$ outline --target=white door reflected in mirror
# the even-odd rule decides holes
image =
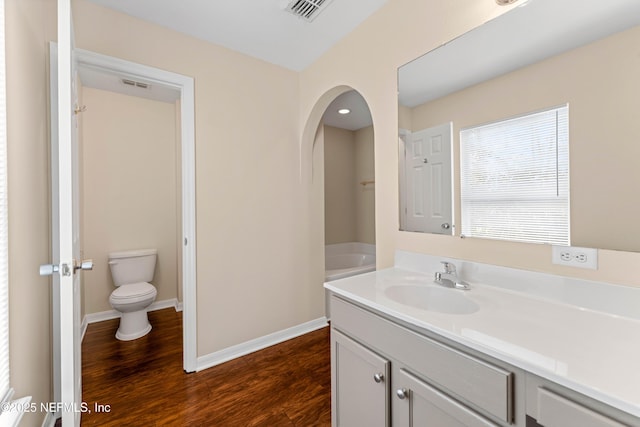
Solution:
[[[453,210],[452,201],[453,197],[452,162],[452,122],[444,124],[413,132],[406,132],[400,139],[400,143],[405,146],[400,148],[403,153],[404,166],[401,170],[401,179],[404,185],[404,195],[401,199],[405,205],[401,208],[401,220],[400,229],[406,231],[413,231],[453,235]]]

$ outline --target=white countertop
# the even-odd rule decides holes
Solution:
[[[582,307],[523,292],[470,281],[473,289],[466,291],[449,289],[450,292],[461,293],[480,307],[471,314],[446,314],[417,308],[397,302],[384,293],[389,287],[401,285],[440,286],[432,284],[434,274],[425,274],[396,267],[326,283],[325,287],[336,294],[413,325],[433,332],[612,406],[640,418],[640,320],[633,318]]]

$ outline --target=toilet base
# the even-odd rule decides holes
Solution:
[[[146,309],[134,312],[122,313],[120,321],[119,327],[116,333],[116,339],[123,341],[130,341],[144,336],[150,332],[152,328],[151,324],[149,323]]]

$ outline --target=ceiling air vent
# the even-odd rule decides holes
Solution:
[[[303,19],[309,22],[313,21],[319,14],[323,10],[327,7],[332,0],[291,0],[286,8],[286,10]]]
[[[149,85],[147,83],[139,82],[127,79],[122,79],[122,83],[126,85],[132,86],[144,89],[148,89],[149,87]]]

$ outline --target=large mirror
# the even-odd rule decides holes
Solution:
[[[460,130],[568,104],[569,117],[569,244],[576,246],[640,252],[640,199],[637,188],[640,184],[640,22],[640,0],[529,0],[518,7],[403,66],[398,71],[399,112],[400,202],[401,230],[460,235]],[[434,217],[433,225],[417,221],[413,218]],[[448,151],[450,157],[436,157],[433,162],[434,151]],[[450,219],[444,216],[448,208],[452,210]]]

